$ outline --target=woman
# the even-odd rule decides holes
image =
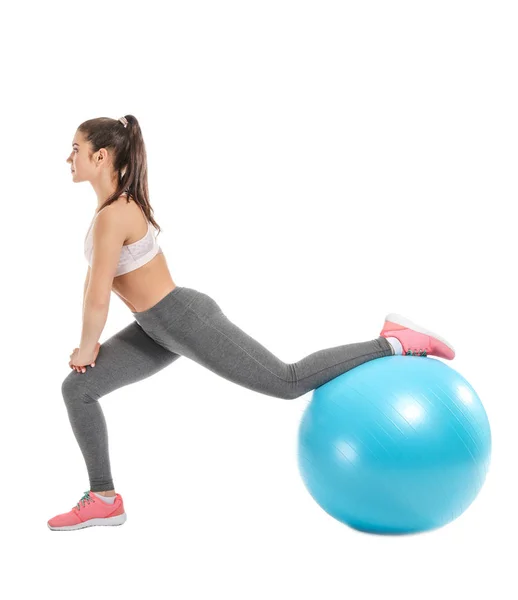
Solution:
[[[285,399],[297,398],[362,363],[393,354],[434,355],[447,359],[454,359],[454,350],[445,340],[397,315],[388,315],[378,339],[320,350],[292,364],[284,363],[228,319],[214,300],[204,293],[174,284],[153,229],[161,230],[153,218],[148,193],[146,151],[140,127],[135,116],[128,115],[119,119],[99,118],[86,121],[76,131],[68,161],[75,182],[88,181],[97,194],[97,210],[85,239],[85,255],[89,264],[84,290],[82,335],[79,348],[74,349],[69,365],[73,371],[63,380],[62,391],[72,428],[86,462],[91,487],[71,510],[48,520],[49,529],[70,530],[96,525],[119,525],[126,521],[122,497],[115,490],[110,468],[107,428],[98,399],[119,388],[151,376],[182,356],[186,356],[228,380],[263,394]],[[134,321],[100,345],[98,341],[106,322],[111,291],[115,292],[133,313]]]

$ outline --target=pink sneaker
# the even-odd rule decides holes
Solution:
[[[455,353],[454,349],[445,339],[426,329],[395,313],[391,313],[386,316],[384,325],[380,336],[385,337],[395,337],[400,341],[405,355],[418,355],[423,356],[432,355],[451,360],[455,357]]]
[[[73,507],[70,512],[57,515],[48,521],[48,527],[52,530],[74,530],[97,525],[122,525],[126,520],[122,497],[116,492],[116,498],[113,504],[105,503],[91,492],[87,490],[76,506]]]

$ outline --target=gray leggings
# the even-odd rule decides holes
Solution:
[[[91,491],[106,491],[114,488],[110,465],[106,423],[98,400],[116,389],[144,379],[156,373],[183,355],[234,383],[263,394],[284,399],[294,399],[320,386],[341,374],[365,362],[392,354],[391,346],[383,336],[371,341],[344,345],[318,351],[292,364],[285,363],[230,321],[215,301],[207,295],[190,288],[178,286],[150,309],[132,313],[136,320],[102,343],[94,367],[87,366],[85,373],[71,371],[62,383],[62,391],[71,425],[87,466]]]

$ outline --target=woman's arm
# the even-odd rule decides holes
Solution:
[[[84,302],[83,315],[83,321],[81,339],[79,346],[81,358],[92,356],[91,355],[94,351],[104,328],[106,324],[109,311],[109,303],[100,303],[92,296],[91,291],[87,289]]]
[[[84,284],[83,301],[82,310],[83,320],[84,318],[84,310],[85,306],[86,294],[88,287],[90,279],[90,277],[91,269],[89,265],[88,268],[87,273]]]
[[[84,285],[82,316],[82,332],[79,347],[84,354],[88,355],[92,352],[96,345],[105,326],[109,310],[109,306],[105,304],[99,304],[95,298],[88,294],[88,290],[90,281],[91,268],[89,265]]]
[[[116,274],[122,246],[127,235],[127,216],[122,204],[113,203],[100,212],[94,223],[92,230],[93,246],[90,276],[84,299],[83,314],[83,325],[79,353],[80,358],[89,361],[95,350],[107,320],[113,281]]]

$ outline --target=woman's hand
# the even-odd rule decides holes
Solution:
[[[101,344],[98,342],[92,354],[88,356],[81,355],[79,348],[74,348],[73,352],[70,356],[69,366],[78,372],[84,373],[86,370],[86,366],[89,365],[94,368],[95,364],[95,361],[99,352]]]

